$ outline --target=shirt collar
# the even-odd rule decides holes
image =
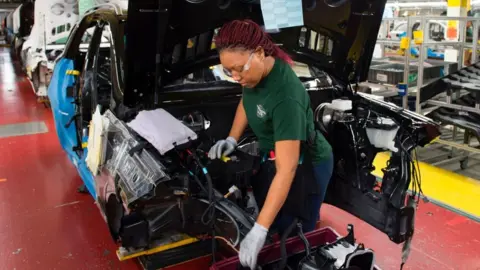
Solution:
[[[281,66],[281,62],[282,60],[275,58],[275,61],[273,66],[269,74],[260,81],[255,88],[256,89],[261,88],[265,88],[269,85],[276,80],[277,75],[276,75],[279,71]]]

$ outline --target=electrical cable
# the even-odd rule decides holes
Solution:
[[[418,161],[418,157],[416,149],[413,150],[415,155],[415,159],[412,157],[410,153],[406,150],[404,145],[405,143],[408,139],[413,140],[413,138],[412,134],[407,131],[406,132],[408,133],[408,137],[403,140],[400,145],[401,148],[405,154],[407,159],[407,162],[411,164],[412,184],[412,195],[416,200],[417,205],[420,199],[424,195],[423,191],[421,187],[421,178],[420,169]]]
[[[351,124],[348,124],[348,127],[351,132],[352,138],[352,139],[354,146],[355,158],[357,159],[359,158],[358,153],[358,149],[357,145],[358,143],[357,138]],[[363,187],[361,181],[359,169],[358,162],[355,162],[356,170],[357,188],[362,189]]]
[[[197,175],[193,174],[190,170],[189,172],[194,179],[196,183],[200,186],[201,190],[207,195],[208,195],[208,191],[207,190],[201,182]]]
[[[233,250],[237,253],[239,253],[239,251],[235,246],[231,244],[232,243],[225,238],[220,236],[215,236],[214,239],[222,240],[224,242]]]
[[[412,196],[408,200],[408,206],[418,206],[419,201],[423,193],[421,186],[421,179],[420,168],[418,162],[418,156],[415,149],[408,151],[407,148],[412,149],[411,147],[415,141],[413,136],[407,129],[402,129],[408,134],[406,138],[402,141],[398,140],[400,150],[401,150],[400,156],[402,164],[407,164],[407,172],[409,174],[407,177],[411,177],[411,181],[407,185],[406,189],[408,190],[410,183],[411,185],[411,192]],[[404,264],[405,264],[409,254],[412,237],[411,234],[406,240],[402,249],[402,260],[401,264],[400,269],[403,269]],[[404,146],[408,140],[411,140],[409,147]],[[415,160],[410,153],[413,151],[415,155]]]
[[[406,158],[406,162],[411,165],[412,187],[412,194],[414,198],[416,198],[417,204],[420,198],[420,197],[424,195],[423,191],[421,187],[421,180],[420,167],[419,167],[417,151],[416,149],[413,150],[415,157],[414,159],[409,152],[405,147],[405,143],[409,140],[413,140],[413,135],[407,129],[401,128],[409,135],[402,141],[400,141],[400,147],[404,155],[400,158]],[[373,111],[369,110],[365,124],[367,123],[370,117],[370,113],[374,113],[378,118],[380,115]],[[352,134],[353,134],[353,130],[350,130]],[[388,161],[387,164],[388,167]]]
[[[193,151],[187,150],[186,152],[194,159],[197,164],[202,170],[207,182],[208,200],[210,204],[202,215],[201,220],[204,225],[210,225],[212,233],[212,263],[215,263],[216,244],[215,239],[216,235],[215,234],[215,210],[216,200],[214,196],[212,179],[207,169],[203,164],[199,158]],[[205,217],[208,212],[208,221],[205,221]]]
[[[181,216],[182,220],[182,228],[185,228],[185,223],[186,223],[184,207],[182,202],[180,198],[178,198],[177,201]]]
[[[303,225],[300,221],[298,224],[297,222],[298,234],[298,235],[304,244],[305,248],[305,253],[306,251],[305,257],[300,260],[298,264],[297,269],[300,270],[304,267],[301,267],[309,260],[312,258],[311,253],[311,248],[310,244],[308,240],[303,232]]]
[[[297,224],[299,219],[297,218],[296,217],[293,221],[287,228],[283,233],[281,237],[281,260],[279,266],[280,266],[279,269],[285,269],[285,268],[287,264],[287,260],[286,241],[287,237],[288,237]]]

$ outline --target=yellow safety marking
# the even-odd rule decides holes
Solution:
[[[423,162],[419,162],[421,181],[421,186],[424,193],[428,198],[473,216],[480,217],[480,204],[471,202],[476,202],[480,196],[480,181],[439,168]],[[372,174],[381,178],[383,177],[383,173],[381,169],[386,167],[386,163],[390,157],[389,153],[378,153],[374,161],[375,170]]]
[[[421,45],[423,42],[424,34],[423,36],[423,31],[419,30],[413,32],[414,38],[414,43],[417,45]]]
[[[410,45],[410,38],[408,37],[402,37],[400,43],[400,48],[403,49],[408,49]]]
[[[447,3],[447,7],[459,7],[466,8],[470,6],[470,0],[448,0]]]
[[[458,7],[461,5],[461,1],[463,0],[447,0],[447,7]]]
[[[193,243],[200,241],[196,238],[189,238],[182,240],[172,243],[163,245],[147,250],[138,252],[124,256],[122,256],[120,251],[118,249],[116,252],[117,256],[120,261],[124,261],[130,259],[146,255],[149,255],[157,253],[175,248]]]
[[[67,70],[66,73],[66,75],[72,75],[76,76],[80,75],[80,71],[76,70]]]
[[[83,142],[82,144],[82,148],[87,148],[88,144],[88,142]]]

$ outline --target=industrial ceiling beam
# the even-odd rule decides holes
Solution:
[[[6,9],[5,10],[9,9],[7,10],[13,10],[17,8],[21,3],[16,3],[0,2],[0,9],[2,10]]]

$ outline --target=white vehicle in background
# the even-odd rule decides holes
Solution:
[[[7,42],[11,45],[12,49],[12,53],[18,57],[20,57],[20,52],[23,44],[29,37],[33,24],[33,19],[34,15],[33,12],[34,6],[32,2],[27,2],[17,7],[13,12],[9,14],[6,21],[7,33]]]
[[[13,44],[11,44],[14,50],[16,50],[18,46],[19,40],[16,36],[19,32],[20,24],[20,10],[22,5],[21,5],[15,9],[12,13],[12,32],[13,34],[11,42]]]
[[[32,81],[35,94],[41,98],[47,96],[47,90],[53,68],[55,58],[62,52],[71,29],[79,19],[78,0],[35,0],[35,21],[29,38],[23,45],[21,56],[28,78]]]
[[[23,45],[21,56],[28,77],[32,83],[34,92],[41,101],[47,99],[47,90],[52,74],[56,58],[62,53],[65,48],[66,42],[72,28],[82,16],[93,8],[106,6],[107,7],[128,9],[128,0],[35,0],[35,20],[30,37]],[[83,41],[86,48],[88,47],[89,39],[93,33],[89,30]]]

